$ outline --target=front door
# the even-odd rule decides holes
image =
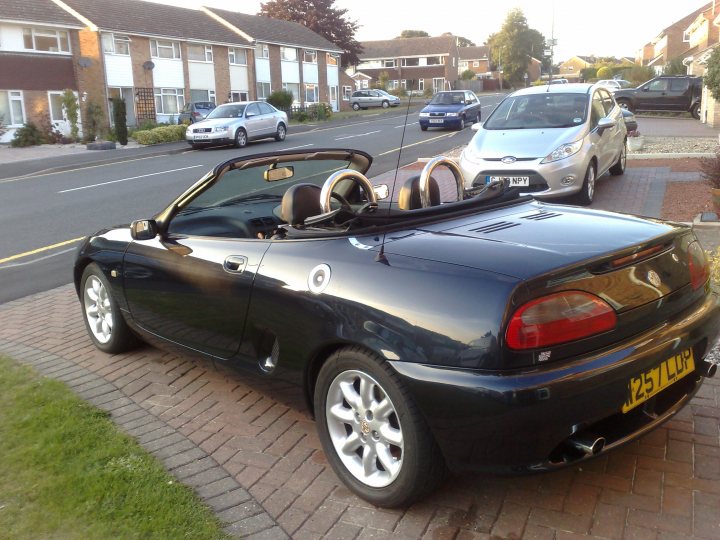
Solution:
[[[142,328],[174,343],[227,360],[237,353],[242,338],[253,281],[270,242],[250,239],[216,238],[205,236],[170,235],[163,238],[133,242],[126,252],[123,271],[126,298],[133,320]]]
[[[71,127],[63,102],[63,92],[55,91],[50,91],[48,94],[50,117],[53,129],[65,137],[70,136],[71,132]],[[82,125],[79,117],[80,113],[78,109],[78,126]]]
[[[338,87],[336,86],[330,86],[329,88],[330,102],[331,107],[334,112],[336,112],[339,110],[338,105]]]

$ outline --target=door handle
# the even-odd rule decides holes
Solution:
[[[235,273],[239,274],[243,273],[247,265],[247,258],[243,256],[236,255],[232,255],[227,257],[224,262],[223,266],[224,270],[230,273]]]

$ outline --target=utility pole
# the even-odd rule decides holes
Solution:
[[[554,37],[554,21],[555,3],[553,0],[552,9],[551,37],[549,45],[550,45],[550,58],[549,79],[548,84],[552,83],[553,72],[554,56],[554,47],[557,43]]]

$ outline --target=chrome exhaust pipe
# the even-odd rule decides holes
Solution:
[[[569,438],[568,442],[570,446],[588,456],[596,455],[602,451],[605,445],[605,438],[596,436],[592,434],[583,434],[579,435],[575,435]]]
[[[717,369],[718,365],[715,363],[707,361],[702,361],[701,366],[701,372],[703,376],[707,378],[711,378],[715,376]]]

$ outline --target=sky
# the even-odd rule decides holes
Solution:
[[[558,63],[576,55],[617,56],[635,56],[636,52],[665,28],[708,2],[700,0],[604,0],[600,2],[589,0],[521,0],[502,2],[463,0],[404,1],[392,0],[335,0],[334,7],[348,10],[346,18],[356,21],[359,27],[355,37],[359,41],[393,39],[404,29],[423,30],[433,36],[448,32],[467,38],[481,46],[490,34],[499,30],[509,10],[516,7],[522,10],[530,26],[549,38],[554,34],[557,44],[554,50],[554,62]],[[203,5],[254,14],[260,10],[261,0],[153,0],[163,3],[193,8]]]

